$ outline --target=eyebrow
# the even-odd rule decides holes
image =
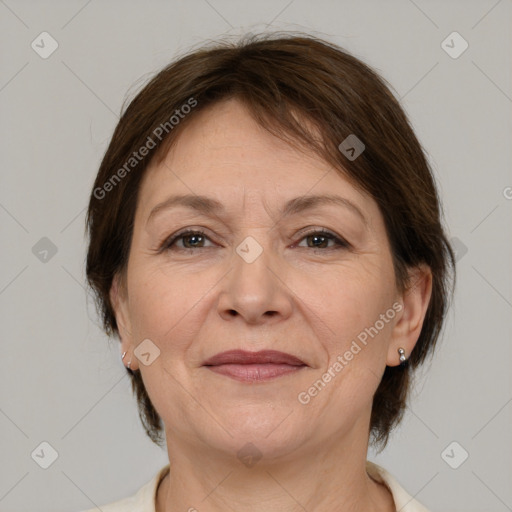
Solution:
[[[340,196],[329,194],[324,195],[309,195],[295,198],[288,201],[280,214],[284,217],[292,216],[317,207],[327,204],[331,204],[345,207],[357,215],[367,227],[368,223],[366,218],[359,208],[354,203],[347,199]],[[224,205],[217,200],[206,196],[189,194],[185,195],[175,195],[158,204],[153,208],[148,217],[147,223],[160,211],[182,206],[207,215],[221,215],[225,210]]]

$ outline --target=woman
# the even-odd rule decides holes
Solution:
[[[166,67],[136,96],[122,116],[99,169],[88,210],[89,246],[86,274],[97,296],[106,332],[120,336],[120,354],[130,376],[144,428],[155,443],[166,443],[170,463],[132,498],[102,508],[103,512],[126,511],[150,512],[203,511],[425,511],[386,470],[366,460],[369,442],[382,449],[404,412],[412,372],[434,351],[445,314],[454,260],[440,221],[438,195],[427,161],[405,115],[382,79],[366,65],[333,44],[306,36],[273,35],[199,49]]]

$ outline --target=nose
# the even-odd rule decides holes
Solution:
[[[234,251],[232,269],[224,279],[218,302],[218,311],[221,317],[225,320],[231,321],[243,319],[246,323],[254,325],[278,322],[289,317],[293,308],[293,294],[286,284],[285,265],[279,262],[277,256],[270,255],[270,250],[265,249],[254,261],[244,259],[240,254]]]

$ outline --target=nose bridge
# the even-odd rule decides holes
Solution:
[[[263,236],[268,236],[268,233],[258,235],[260,242],[253,236],[248,236],[239,244],[235,248],[235,253],[233,257],[234,273],[239,284],[243,285],[247,285],[255,291],[257,288],[259,292],[268,291],[269,286],[272,284],[267,274],[270,273],[269,266],[272,262],[271,244],[263,240]]]
[[[271,316],[289,316],[291,309],[290,297],[278,276],[280,265],[278,257],[272,254],[272,244],[264,242],[263,238],[268,239],[271,234],[266,230],[262,230],[260,236],[255,235],[245,237],[234,249],[232,261],[232,271],[228,274],[226,283],[219,304],[219,313],[230,317],[238,315],[243,316],[247,322],[258,323]]]

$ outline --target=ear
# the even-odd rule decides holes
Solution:
[[[116,319],[121,345],[121,353],[127,353],[124,363],[131,360],[131,369],[135,371],[137,358],[133,356],[133,339],[128,306],[128,297],[126,287],[121,274],[116,274],[112,282],[109,294],[110,300]]]
[[[395,366],[400,365],[398,348],[404,348],[406,358],[409,358],[412,351],[420,335],[428,306],[430,301],[432,289],[432,273],[430,268],[426,265],[421,265],[410,270],[409,275],[408,285],[406,289],[403,293],[400,301],[403,307],[393,329],[391,342],[388,349],[387,362],[387,366]]]

